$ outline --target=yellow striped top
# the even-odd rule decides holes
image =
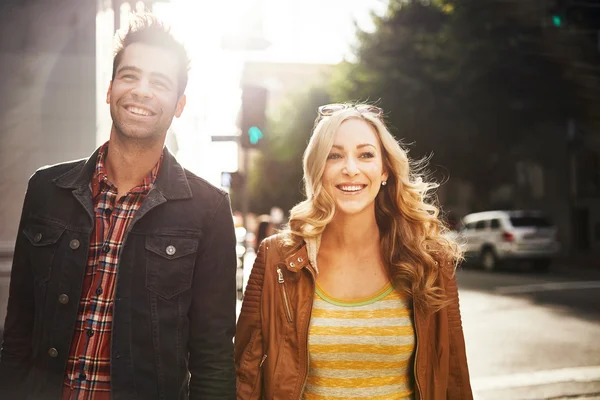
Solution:
[[[349,301],[334,298],[323,291],[317,284],[309,333],[309,373],[303,396],[304,400],[323,399],[349,399],[372,400],[414,399],[414,381],[412,364],[415,345],[415,339],[412,318],[412,309],[409,301],[389,284],[372,296],[367,298]]]

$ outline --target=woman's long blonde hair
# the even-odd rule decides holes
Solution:
[[[288,226],[283,232],[286,245],[299,246],[305,241],[318,238],[335,215],[335,202],[323,188],[322,179],[327,158],[334,142],[337,130],[344,121],[354,118],[364,120],[374,129],[382,148],[383,167],[388,173],[387,185],[381,189],[375,200],[375,214],[381,237],[381,253],[391,279],[399,289],[412,297],[415,306],[434,311],[438,310],[447,304],[443,291],[438,285],[440,268],[453,268],[462,257],[459,245],[441,235],[448,230],[439,217],[439,211],[432,198],[432,192],[439,184],[425,181],[419,173],[424,166],[424,161],[414,163],[378,117],[368,113],[362,114],[351,107],[317,121],[303,158],[304,180],[306,199],[292,208]]]

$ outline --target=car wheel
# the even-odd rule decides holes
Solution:
[[[484,248],[481,253],[480,258],[480,263],[483,269],[490,272],[497,270],[498,266],[498,261],[496,256],[494,252],[491,248]]]

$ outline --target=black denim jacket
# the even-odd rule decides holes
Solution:
[[[233,354],[233,338],[235,333],[236,273],[235,236],[229,200],[226,194],[182,168],[165,148],[162,164],[154,186],[131,222],[119,260],[115,295],[111,347],[111,382],[113,399],[233,399],[235,395],[235,378]],[[87,160],[62,164],[39,170],[30,179],[18,232],[11,276],[10,294],[0,361],[0,399],[60,399],[68,354],[74,331],[92,231],[94,214],[90,184],[98,151]],[[175,254],[167,255],[166,248],[171,245],[176,248]]]

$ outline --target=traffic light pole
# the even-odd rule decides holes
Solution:
[[[249,199],[248,183],[249,169],[249,156],[250,150],[242,145],[240,135],[215,135],[210,138],[214,142],[236,142],[238,145],[238,151],[241,152],[242,158],[242,172],[243,176],[240,193],[241,210],[244,229],[247,229],[248,223]]]
[[[238,147],[242,150],[243,162],[243,171],[245,178],[243,181],[241,193],[241,209],[242,215],[243,225],[246,230],[248,229],[248,218],[249,202],[248,179],[249,175],[248,171],[249,167],[249,150],[241,146]],[[246,239],[244,245],[248,245]]]

